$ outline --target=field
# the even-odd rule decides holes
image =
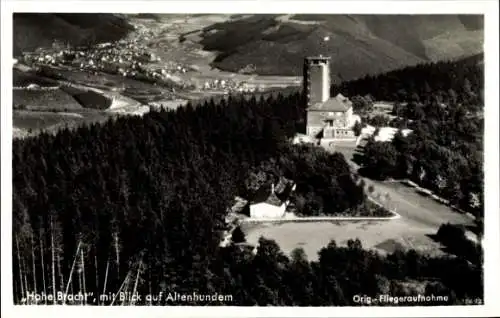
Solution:
[[[45,112],[17,111],[15,111],[13,115],[13,123],[14,127],[21,129],[35,131],[49,128],[59,124],[73,124],[77,122],[81,122],[83,117],[80,115],[73,113],[75,115],[68,115],[67,113]]]
[[[81,109],[82,107],[79,102],[70,95],[60,89],[42,90],[15,89],[13,92],[13,105],[14,109],[44,110],[57,110],[61,111],[68,110],[74,110]]]
[[[404,249],[414,248],[425,253],[441,253],[439,244],[433,241],[427,234],[436,234],[430,232],[424,227],[412,227],[403,219],[382,221],[365,221],[321,222],[315,223],[307,222],[301,223],[263,224],[246,230],[247,241],[252,244],[256,244],[260,236],[270,239],[276,240],[284,252],[288,254],[295,248],[302,247],[310,260],[315,260],[320,249],[328,244],[331,240],[335,240],[338,245],[346,245],[348,240],[358,238],[362,243],[363,247],[376,250],[382,253],[391,253],[398,247]]]
[[[170,89],[166,88],[142,81],[124,77],[120,75],[97,72],[96,73],[74,69],[67,67],[47,67],[49,66],[43,68],[47,72],[48,76],[57,76],[62,80],[77,84],[89,86],[105,90],[109,90],[116,89],[123,90],[125,89],[146,91],[149,90],[165,90],[169,91]]]
[[[81,125],[87,123],[106,120],[110,115],[102,112],[92,111],[66,112],[25,111],[13,110],[13,137],[16,138],[34,135],[42,131],[55,132],[60,128],[65,127],[73,128]]]
[[[41,87],[53,87],[58,85],[57,81],[52,79],[43,77],[33,73],[34,72],[30,72],[29,68],[15,65],[19,67],[13,69],[13,87],[25,87],[31,84],[35,84]]]

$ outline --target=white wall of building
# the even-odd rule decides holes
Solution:
[[[320,102],[324,102],[329,99],[329,82],[330,84],[328,64],[324,63],[320,63],[318,64],[311,64],[309,67],[310,99],[310,103],[313,104]]]
[[[322,84],[321,82],[322,88],[322,100],[323,102],[327,101],[330,97],[330,82],[329,65],[327,64],[322,64],[322,66],[323,74],[322,72],[323,77]]]
[[[286,205],[283,203],[280,207],[263,202],[260,203],[250,205],[250,217],[253,218],[279,218],[284,216],[286,208]]]

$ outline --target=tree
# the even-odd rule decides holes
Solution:
[[[382,115],[375,115],[375,116],[369,119],[368,122],[370,124],[376,127],[380,127],[387,126],[389,123],[390,119],[388,116]]]
[[[237,226],[233,231],[232,233],[231,240],[234,243],[242,243],[246,242],[246,238],[244,233],[240,227],[241,226]]]
[[[368,187],[368,191],[369,193],[373,193],[374,191],[374,186],[373,185],[369,185]]]
[[[366,113],[372,110],[373,108],[373,102],[372,97],[367,95],[363,97],[363,96],[356,95],[351,98],[351,100],[353,107],[353,111],[356,112],[362,113]]]
[[[355,136],[359,136],[361,134],[362,128],[362,124],[358,121],[356,121],[352,129],[353,129]]]
[[[384,179],[391,175],[394,171],[396,166],[397,158],[398,153],[392,144],[384,142],[369,141],[365,147],[365,171],[370,175],[382,179]]]
[[[466,77],[463,83],[463,91],[465,94],[466,102],[467,102],[473,99],[476,95],[473,90],[472,87],[470,80],[467,78]]]
[[[297,264],[302,263],[300,264],[308,263],[307,258],[307,256],[303,248],[299,247],[292,250],[291,255],[293,263]]]

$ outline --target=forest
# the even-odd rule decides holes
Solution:
[[[286,162],[297,161],[297,170],[276,172],[294,178],[299,174],[311,174],[302,178],[310,178],[326,171],[335,178],[313,180],[320,188],[328,186],[328,192],[339,202],[329,201],[334,212],[357,206],[365,199],[361,187],[354,183],[344,158],[339,154],[316,153],[312,148],[309,156],[305,148],[291,149],[287,140],[303,128],[304,110],[301,94],[286,96],[281,95],[262,99],[229,98],[216,104],[212,100],[196,106],[190,104],[175,111],[152,112],[142,118],[120,118],[79,128],[75,131],[64,129],[56,135],[42,134],[35,138],[14,141],[13,150],[14,177],[13,186],[15,294],[18,300],[28,291],[47,292],[69,290],[117,291],[127,276],[140,267],[142,272],[140,277],[149,283],[137,287],[159,289],[162,284],[151,286],[152,282],[174,282],[194,279],[201,287],[207,283],[204,277],[196,274],[209,265],[221,239],[226,211],[233,197],[245,191],[245,183],[252,169],[274,158],[285,170]],[[306,155],[310,163],[300,166],[298,161]]]
[[[479,54],[456,61],[444,61],[420,64],[392,71],[378,75],[371,75],[355,80],[343,82],[337,85],[332,85],[331,92],[334,97],[339,91],[345,96],[370,96],[372,100],[383,101],[406,102],[413,101],[426,104],[437,100],[442,103],[451,104],[462,103],[473,109],[481,110],[483,106],[484,76],[483,54]]]
[[[309,151],[304,147],[291,147],[287,141],[296,133],[304,131],[305,103],[300,92],[287,96],[279,95],[261,99],[230,97],[217,102],[207,101],[199,105],[190,104],[174,111],[153,111],[143,117],[122,117],[72,130],[64,129],[55,135],[43,133],[36,137],[13,141],[13,281],[15,304],[30,302],[22,296],[32,292],[40,294],[91,292],[97,295],[121,291],[143,294],[156,294],[163,291],[233,294],[231,305],[353,305],[352,295],[391,292],[395,295],[413,294],[422,290],[427,294],[447,294],[451,305],[467,297],[482,298],[482,269],[461,256],[428,257],[412,251],[395,253],[385,256],[362,249],[361,243],[353,238],[346,247],[338,247],[334,241],[323,249],[318,262],[309,262],[303,252],[297,249],[291,257],[286,256],[275,242],[261,238],[256,251],[244,244],[233,244],[224,248],[219,247],[227,210],[235,195],[244,194],[249,176],[266,164],[274,174],[297,179],[302,193],[313,201],[323,199],[321,206],[337,210],[355,208],[364,202],[364,194],[351,175],[343,155]],[[115,299],[101,302],[98,297],[88,305],[115,305],[121,302]],[[330,178],[317,177],[326,172],[330,173]],[[147,305],[147,301],[126,304]]]
[[[382,209],[378,210],[367,201],[363,192],[364,181],[351,173],[348,165],[343,155],[337,152],[332,154],[322,148],[311,145],[293,145],[283,144],[280,151],[279,159],[274,158],[261,162],[259,166],[252,168],[246,182],[245,191],[238,194],[245,198],[253,198],[253,193],[263,187],[270,189],[270,183],[276,183],[282,176],[296,183],[296,190],[288,197],[293,204],[295,214],[303,216],[338,215],[363,215],[367,216],[375,214],[388,215],[388,211]]]

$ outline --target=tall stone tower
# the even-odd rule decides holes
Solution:
[[[326,102],[330,97],[330,80],[329,67],[330,57],[325,57],[320,55],[315,57],[307,57],[304,59],[303,74],[303,87],[307,100],[307,107],[319,102]]]

